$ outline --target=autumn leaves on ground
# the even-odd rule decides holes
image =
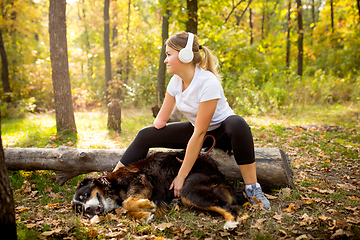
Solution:
[[[59,186],[55,180],[56,174],[50,171],[11,171],[10,176],[14,192],[19,239],[97,239],[101,238],[124,239],[359,239],[360,233],[360,156],[360,108],[352,106],[335,106],[337,107],[300,109],[293,115],[277,113],[271,116],[245,117],[252,128],[256,147],[276,147],[281,149],[291,158],[296,190],[288,188],[276,189],[268,196],[272,205],[271,211],[265,211],[258,205],[252,206],[248,205],[240,206],[238,215],[239,227],[231,231],[222,230],[224,222],[222,217],[213,213],[185,209],[179,202],[174,201],[168,214],[162,219],[158,219],[149,224],[140,223],[126,216],[120,209],[105,216],[97,216],[92,219],[87,219],[73,212],[70,204],[77,182],[85,176],[80,176],[70,180],[63,186]],[[52,115],[33,115],[25,120],[4,120],[2,126],[3,147],[57,147],[63,144],[79,148],[124,148],[129,144],[139,129],[150,124],[152,120],[151,113],[144,109],[136,111],[128,109],[124,111],[123,130],[121,134],[106,131],[106,112],[99,111],[75,114],[78,128],[78,138],[55,135],[55,121]]]

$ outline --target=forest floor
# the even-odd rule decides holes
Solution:
[[[19,239],[206,239],[360,239],[360,109],[353,106],[334,106],[328,107],[301,109],[294,115],[278,113],[259,117],[246,117],[254,136],[255,147],[278,147],[290,157],[296,189],[287,188],[275,189],[269,196],[272,209],[267,211],[258,206],[240,205],[238,216],[239,226],[232,231],[223,230],[224,218],[216,214],[183,207],[175,200],[168,215],[149,224],[143,224],[123,215],[121,211],[89,219],[73,212],[70,204],[77,184],[84,176],[80,176],[70,180],[62,186],[57,185],[56,176],[52,171],[10,171],[9,175],[13,186]],[[14,124],[21,125],[18,121],[4,120],[2,126],[3,147],[56,147],[63,144],[80,148],[124,148],[129,144],[139,129],[150,124],[152,120],[151,113],[129,109],[124,111],[123,134],[110,133],[104,128],[98,127],[102,124],[106,126],[106,114],[100,111],[76,114],[78,137],[75,141],[71,136],[58,136],[49,130],[45,133],[32,134],[31,131],[40,131],[46,128],[45,122],[49,121],[50,130],[54,127],[52,117],[46,114],[29,117],[25,122],[32,122],[37,130],[15,129]],[[42,127],[36,127],[37,122],[42,122]],[[22,137],[21,132],[25,132],[28,137]]]

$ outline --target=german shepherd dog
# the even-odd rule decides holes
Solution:
[[[158,152],[149,157],[122,168],[114,172],[110,172],[98,177],[87,177],[78,185],[73,200],[73,205],[76,211],[80,212],[90,217],[103,213],[107,213],[118,208],[123,207],[129,215],[144,222],[150,222],[154,216],[160,217],[166,212],[167,206],[174,198],[174,190],[168,190],[173,180],[177,175],[182,163],[179,159],[183,159],[185,152]],[[182,204],[188,207],[193,207],[207,211],[213,211],[221,214],[225,219],[224,229],[233,229],[239,224],[236,220],[237,210],[237,205],[245,203],[247,201],[243,193],[244,190],[228,184],[224,176],[219,170],[214,160],[208,156],[204,156],[197,159],[183,185],[181,192],[181,200]]]

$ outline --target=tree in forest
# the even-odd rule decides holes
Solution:
[[[291,44],[290,39],[291,21],[291,0],[288,0],[288,4],[287,19],[287,27],[286,46],[286,65],[288,69],[290,66],[290,54]]]
[[[300,76],[302,76],[303,72],[303,35],[304,37],[303,29],[302,10],[302,5],[301,0],[296,0],[297,6],[297,12],[298,30],[298,54],[297,61],[298,59],[297,66],[297,74]]]
[[[186,31],[189,32],[196,34],[197,34],[198,30],[198,13],[197,15],[198,7],[198,1],[196,0],[187,0],[187,4],[188,18],[186,22]]]
[[[105,66],[105,89],[106,93],[105,94],[106,100],[106,104],[110,103],[109,102],[109,92],[108,94],[109,83],[111,80],[111,65],[110,46],[110,33],[109,12],[110,0],[105,0],[104,7],[104,46]]]
[[[333,34],[334,32],[334,7],[333,0],[330,0],[331,19],[331,30]]]
[[[358,22],[360,23],[360,0],[357,0],[357,5],[359,18]]]
[[[166,57],[165,48],[166,50],[165,43],[166,39],[168,39],[169,35],[169,18],[172,10],[166,9],[164,15],[163,13],[162,22],[162,44],[159,62],[159,65],[157,79],[157,102],[159,106],[163,101],[165,94],[165,87],[166,67],[164,61]]]
[[[1,78],[4,91],[5,98],[4,99],[5,102],[11,102],[11,91],[12,93],[10,86],[9,77],[8,62],[7,55],[2,35],[2,31],[0,28],[0,51],[2,67],[1,72]]]
[[[250,35],[250,44],[252,45],[254,41],[253,34],[253,24],[252,13],[252,9],[250,6],[249,11],[249,19]]]
[[[59,132],[67,131],[76,133],[76,127],[74,113],[71,90],[68,62],[66,27],[66,0],[50,0],[49,13],[49,24],[50,46],[50,55],[52,71],[52,78],[54,95],[57,130]]]
[[[10,240],[17,239],[16,224],[15,214],[14,207],[14,201],[11,187],[7,169],[5,162],[4,154],[1,136],[1,112],[0,115],[0,231],[3,236]]]

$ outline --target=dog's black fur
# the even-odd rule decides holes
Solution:
[[[183,159],[185,153],[181,152],[158,152],[143,160],[134,163],[126,167],[121,168],[115,172],[111,172],[96,178],[85,178],[79,185],[76,190],[73,201],[74,206],[77,210],[82,212],[91,217],[97,214],[109,212],[121,206],[126,209],[128,214],[143,221],[150,221],[154,215],[162,215],[164,212],[164,207],[174,199],[174,192],[169,190],[170,185],[176,176],[182,164],[175,158]],[[211,157],[208,156],[197,159],[191,171],[185,181],[181,193],[181,200],[184,205],[190,207],[195,207],[199,209],[218,212],[224,216],[226,222],[224,228],[229,229],[237,226],[236,217],[237,209],[236,205],[244,203],[246,199],[243,194],[244,190],[240,189],[228,184],[223,174],[219,171],[215,162]]]

